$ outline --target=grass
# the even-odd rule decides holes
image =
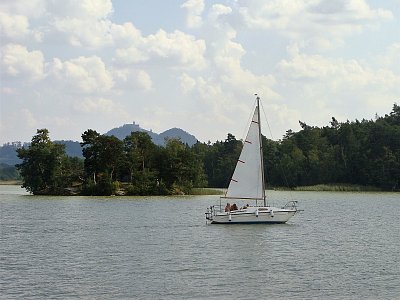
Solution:
[[[220,189],[206,188],[193,188],[191,194],[192,195],[222,195],[223,193],[224,192]]]
[[[22,183],[22,181],[18,180],[0,180],[0,185],[21,185]]]
[[[366,186],[347,184],[317,184],[319,185],[307,186],[303,186],[295,187],[294,190],[297,191],[331,191],[333,192],[338,191],[353,192],[357,192],[378,191],[382,191],[379,188],[371,186]]]

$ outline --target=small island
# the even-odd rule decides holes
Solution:
[[[164,146],[155,145],[147,132],[132,132],[122,140],[114,136],[102,135],[90,128],[82,134],[81,146],[83,158],[66,156],[64,144],[52,142],[47,129],[38,129],[28,146],[17,148],[17,155],[23,161],[16,166],[22,179],[22,186],[34,195],[174,195],[193,194],[195,188],[219,188],[228,186],[226,180],[232,173],[242,147],[242,142],[229,133],[224,141],[202,143],[198,142],[191,146],[173,138],[167,140]],[[262,137],[263,151],[265,166],[265,177],[269,187],[286,187],[300,190],[304,187],[314,186],[335,190],[355,189],[396,191],[400,190],[400,106],[394,104],[392,112],[387,115],[370,120],[339,122],[333,117],[329,125],[321,128],[299,122],[302,129],[298,132],[288,130],[282,140],[275,141]]]

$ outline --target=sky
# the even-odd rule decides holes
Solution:
[[[375,118],[390,113],[394,103],[400,104],[400,0],[190,0],[186,1],[164,0],[1,0],[0,5],[0,144],[15,141],[29,142],[37,129],[48,128],[52,140],[81,140],[81,134],[89,128],[104,133],[113,128],[134,122],[143,128],[159,133],[176,126],[194,135],[202,142],[224,140],[229,132],[242,139],[254,104],[255,92],[262,98],[262,115],[266,116],[273,139],[281,139],[287,130],[300,131],[299,120],[311,126],[328,126],[333,116],[340,122]]]

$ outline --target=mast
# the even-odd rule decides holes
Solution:
[[[265,184],[264,173],[263,153],[262,140],[261,127],[260,108],[260,98],[256,93],[257,106],[258,122],[259,140],[260,146],[259,144],[260,153],[260,157],[261,167],[260,165],[261,171],[262,191],[263,200],[264,202],[264,206],[266,206]]]

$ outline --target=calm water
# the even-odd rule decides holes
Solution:
[[[205,225],[204,211],[207,206],[218,202],[218,196],[168,197],[91,198],[85,197],[37,197],[24,194],[22,190],[14,186],[0,186],[0,299],[7,299],[213,299],[400,299],[400,195],[389,193],[362,193],[270,192],[275,204],[283,204],[288,200],[298,200],[305,211],[294,217],[286,225]]]

